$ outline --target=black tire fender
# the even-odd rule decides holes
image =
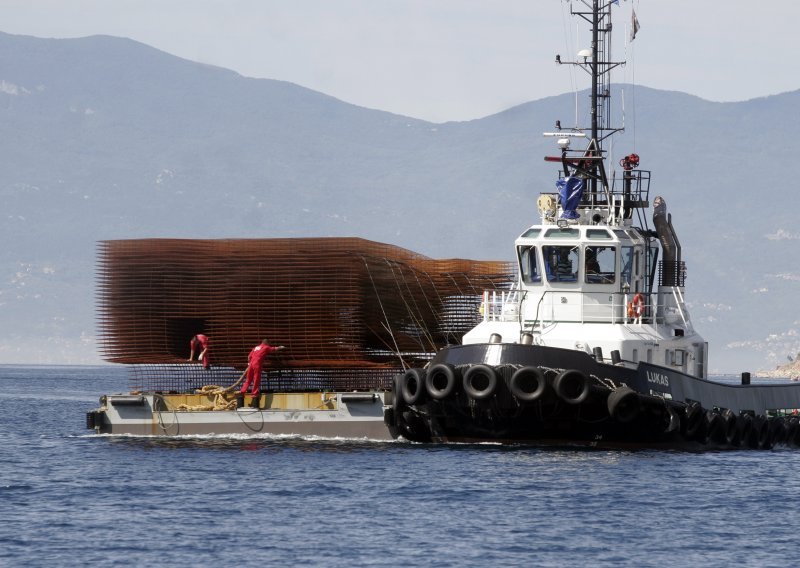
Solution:
[[[392,380],[392,407],[396,414],[400,410],[404,404],[402,393],[402,389],[403,375],[395,375]]]
[[[755,423],[756,443],[756,447],[760,449],[771,449],[770,425],[768,421],[765,417],[759,415],[756,418]]]
[[[747,439],[748,446],[753,449],[763,449],[769,443],[769,423],[761,416],[752,417],[747,415],[748,420],[751,426]]]
[[[769,420],[770,431],[769,442],[769,447],[771,448],[778,444],[782,444],[785,442],[787,434],[787,428],[785,420],[781,417],[777,417]]]
[[[752,416],[745,414],[740,416],[737,420],[738,429],[739,433],[740,443],[748,446],[752,446],[751,439],[753,435],[754,422]]]
[[[671,404],[665,404],[665,412],[664,433],[669,434],[680,430],[680,416],[676,409]]]
[[[498,379],[496,370],[492,367],[487,365],[479,364],[471,367],[464,373],[463,380],[463,388],[467,395],[474,400],[483,400],[492,396],[497,389]]]
[[[425,386],[425,370],[414,368],[406,371],[401,380],[401,391],[403,399],[408,405],[413,405],[421,401]]]
[[[554,388],[556,393],[561,399],[569,404],[577,405],[582,403],[589,397],[590,391],[590,386],[589,381],[585,374],[581,371],[572,369],[563,371],[558,375],[554,381]]]
[[[608,398],[607,403],[609,413],[612,418],[621,423],[626,423],[632,421],[639,415],[641,408],[641,403],[638,394],[628,387],[620,387],[611,392]]]
[[[692,403],[685,408],[685,412],[683,426],[683,435],[688,439],[692,439],[696,437],[704,425],[702,407],[696,403]]]
[[[459,379],[459,373],[452,365],[445,363],[440,363],[433,366],[429,369],[425,378],[425,385],[427,392],[433,399],[442,400],[447,398],[452,395],[456,388],[457,383]]]
[[[705,415],[706,429],[709,437],[716,443],[727,443],[726,436],[726,425],[722,416],[718,413],[711,411],[707,411]]]
[[[733,444],[737,443],[738,431],[737,417],[735,413],[729,409],[725,409],[721,414],[724,424],[724,437],[727,444]]]
[[[792,417],[789,422],[789,427],[788,442],[795,446],[800,446],[800,421],[797,417]]]
[[[509,390],[516,399],[522,402],[533,402],[539,399],[544,393],[548,384],[542,370],[538,368],[529,366],[525,366],[516,370],[511,377],[508,384]]]

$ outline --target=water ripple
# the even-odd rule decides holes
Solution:
[[[96,436],[83,429],[83,418],[102,392],[125,390],[124,377],[114,368],[0,368],[0,382],[4,411],[0,422],[0,564],[19,566],[71,566],[77,562],[132,566],[163,564],[179,566],[257,565],[384,566],[413,565],[449,566],[524,565],[662,566],[676,564],[779,566],[793,557],[797,539],[791,523],[800,451],[694,453],[582,451],[479,444],[434,445],[286,436],[201,436],[176,438]],[[35,398],[28,392],[32,384],[52,395]]]

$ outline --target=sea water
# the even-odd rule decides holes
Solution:
[[[262,436],[163,438],[96,435],[85,429],[85,413],[97,407],[99,394],[126,391],[128,378],[118,367],[0,367],[0,566],[68,566],[98,564],[121,566],[405,566],[671,566],[783,566],[795,564],[800,540],[795,519],[800,487],[800,450],[740,451],[693,453],[666,451],[570,451],[494,445],[424,445],[401,442]]]

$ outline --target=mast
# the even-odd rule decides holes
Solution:
[[[598,151],[602,153],[602,148],[598,139],[598,120],[601,109],[598,108],[598,66],[600,59],[600,53],[598,41],[600,16],[599,18],[599,0],[593,0],[592,23],[592,42],[591,46],[592,52],[591,75],[591,139],[598,142]]]
[[[545,161],[562,163],[557,186],[561,211],[556,222],[560,225],[566,225],[582,217],[576,208],[581,208],[585,214],[583,223],[632,224],[635,215],[643,231],[648,232],[648,224],[642,210],[649,208],[649,192],[650,172],[639,168],[640,157],[635,152],[622,158],[619,162],[623,172],[619,177],[610,169],[607,174],[605,162],[608,156],[603,147],[605,139],[625,129],[611,125],[611,71],[618,66],[624,65],[626,61],[614,61],[611,57],[612,7],[619,0],[569,0],[570,15],[582,19],[590,26],[591,32],[586,43],[577,52],[575,60],[569,62],[558,53],[555,57],[556,64],[577,66],[590,75],[590,124],[562,128],[562,120],[556,120],[554,132],[544,132],[545,136],[557,137],[561,156],[545,156]],[[585,138],[589,141],[582,149],[570,147],[577,138]],[[568,194],[573,196],[569,208],[565,207]]]
[[[603,141],[613,134],[624,129],[610,126],[610,72],[625,61],[611,61],[611,0],[575,0],[586,8],[570,6],[571,14],[582,18],[591,25],[591,44],[589,49],[583,49],[578,52],[576,61],[562,61],[560,55],[555,57],[557,63],[579,66],[591,76],[590,103],[591,124],[587,127],[576,126],[574,130],[590,134],[590,141],[586,151],[586,156],[594,158],[576,173],[585,174],[589,181],[591,193],[608,192],[608,183],[603,162],[604,155]]]

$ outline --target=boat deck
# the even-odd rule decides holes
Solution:
[[[151,436],[242,434],[287,434],[303,436],[362,438],[384,440],[393,439],[384,420],[384,407],[391,402],[391,393],[383,391],[367,392],[321,392],[263,393],[256,397],[231,393],[136,393],[107,395],[101,398],[101,407],[87,414],[87,426],[102,434],[119,434]]]

